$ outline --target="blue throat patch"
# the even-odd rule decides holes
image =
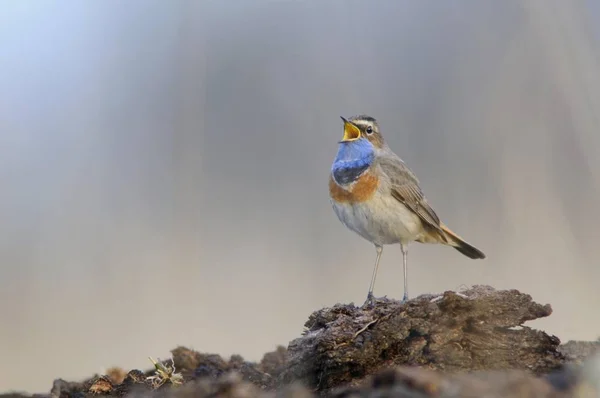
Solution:
[[[332,171],[333,177],[338,184],[343,185],[349,184],[357,180],[370,166],[374,159],[374,149],[372,145],[368,140],[362,138],[356,141],[339,143],[338,152],[332,166]]]

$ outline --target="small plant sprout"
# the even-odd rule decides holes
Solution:
[[[175,368],[174,361],[170,357],[171,365],[166,365],[160,362],[160,358],[157,362],[151,357],[148,358],[153,364],[155,368],[155,375],[147,377],[147,380],[150,380],[154,389],[158,388],[168,381],[169,382],[174,385],[179,385],[183,383],[183,376],[179,373],[175,373]]]

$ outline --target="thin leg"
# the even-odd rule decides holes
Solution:
[[[374,301],[373,291],[379,264],[383,249],[383,247],[378,245],[375,245],[377,255],[370,285],[368,294],[367,299],[365,303],[367,305],[373,305],[375,300]]]
[[[404,293],[402,301],[404,301],[403,302],[408,300],[408,291],[407,270],[407,264],[408,244],[400,244],[403,257],[403,263],[404,285]]]

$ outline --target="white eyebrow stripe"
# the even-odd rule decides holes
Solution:
[[[353,121],[354,124],[366,127],[370,126],[373,127],[373,123],[372,123],[368,121],[362,120],[358,119],[360,120]]]

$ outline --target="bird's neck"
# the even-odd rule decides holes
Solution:
[[[370,143],[359,142],[340,143],[337,155],[332,166],[332,171],[333,177],[339,185],[346,185],[355,181],[369,168],[373,161],[375,156],[374,150]]]

